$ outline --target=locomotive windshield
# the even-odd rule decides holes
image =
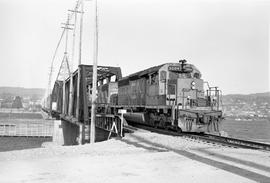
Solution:
[[[201,75],[200,77],[200,73],[196,72],[193,72],[189,73],[181,73],[179,74],[179,78],[193,78],[200,79]]]
[[[181,79],[190,78],[194,78],[199,79],[201,78],[201,74],[200,73],[195,71],[194,73],[194,71],[189,73],[178,73],[171,71],[169,73],[169,78],[172,79],[183,78]]]

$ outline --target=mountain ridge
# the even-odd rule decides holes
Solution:
[[[243,94],[238,94],[240,93],[232,94],[227,94],[222,96],[266,96],[270,97],[270,92],[259,92],[261,93],[257,93]]]
[[[24,97],[31,96],[35,95],[33,96],[43,97],[45,93],[45,89],[41,88],[32,88],[16,87],[12,87],[2,86],[4,87],[0,87],[0,97],[7,96],[19,96]]]

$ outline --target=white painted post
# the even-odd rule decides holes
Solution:
[[[123,113],[124,115],[127,111],[125,109],[121,109],[117,112],[121,114],[121,135],[120,133],[121,137],[123,137],[123,126],[124,120]]]
[[[94,28],[94,45],[93,62],[93,73],[92,90],[92,97],[91,114],[91,128],[90,139],[90,143],[95,143],[95,110],[96,96],[97,78],[97,71],[98,53],[98,23],[97,6],[97,0],[94,0],[94,11],[95,15]]]
[[[121,115],[121,137],[123,137],[123,118],[124,120],[123,116],[123,112]]]

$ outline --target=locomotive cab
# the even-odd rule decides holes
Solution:
[[[159,73],[160,78],[159,91],[159,95],[166,94],[166,105],[171,106],[172,110],[171,121],[172,125],[184,131],[199,132],[219,132],[219,124],[221,120],[222,114],[220,102],[221,91],[216,87],[209,87],[208,82],[207,85],[208,88],[205,93],[204,88],[205,82],[201,78],[201,74],[199,70],[194,66],[190,64],[186,64],[186,60],[183,60],[178,63],[165,64],[164,66],[160,68]]]

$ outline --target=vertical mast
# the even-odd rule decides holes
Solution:
[[[90,139],[90,143],[94,143],[95,141],[95,116],[96,98],[97,80],[97,71],[98,53],[98,17],[97,4],[97,0],[94,0],[94,14],[95,18],[94,25],[94,41],[93,66],[93,71],[92,94],[92,98],[91,115],[91,126]]]
[[[73,38],[72,45],[72,51],[70,67],[71,72],[70,73],[70,80],[69,95],[70,93],[69,97],[69,101],[68,114],[70,116],[72,115],[73,103],[73,95],[74,91],[73,78],[73,66],[75,51],[75,42],[76,30],[77,16],[77,12],[79,4],[79,1],[78,1],[75,7],[75,10],[73,11],[75,15],[74,20]]]
[[[64,58],[64,62],[66,62],[68,69],[69,72],[68,72],[70,76],[70,71],[68,59],[67,48],[68,50],[68,33],[69,27],[68,27],[70,19],[70,14],[68,14],[67,22],[65,27],[66,35],[66,42],[65,47]],[[63,84],[63,100],[62,113],[65,114],[66,114],[67,111],[65,110],[67,109],[66,104],[65,88],[66,89],[65,83],[66,85],[65,81],[65,77],[64,75]]]

